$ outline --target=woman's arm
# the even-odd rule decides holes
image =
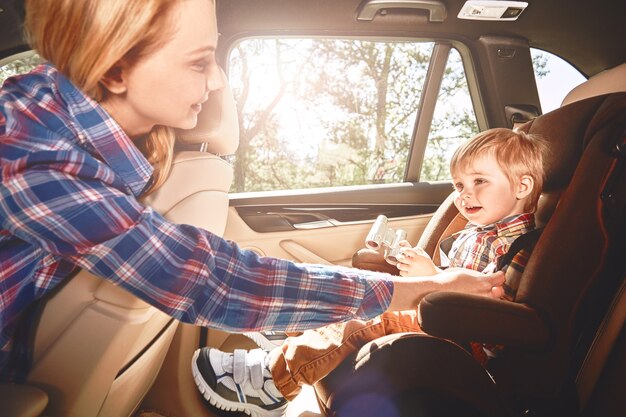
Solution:
[[[286,260],[264,257],[246,250],[207,231],[190,225],[172,224],[151,209],[140,204],[127,188],[124,179],[106,165],[81,150],[63,151],[33,151],[12,161],[3,161],[3,173],[0,191],[0,221],[3,234],[24,246],[24,241],[33,248],[28,253],[45,253],[47,267],[54,269],[54,262],[67,261],[125,288],[139,297],[179,320],[205,326],[237,331],[253,330],[287,330],[311,328],[354,318],[366,319],[382,313],[390,303],[393,286],[389,275],[340,267],[296,264]],[[6,265],[24,265],[23,256],[16,254],[14,259],[6,259]],[[40,267],[34,257],[32,263],[24,266],[24,271]]]
[[[438,274],[430,277],[410,277],[399,279],[394,281],[394,290],[389,310],[404,310],[415,309],[423,297],[432,292],[438,291],[459,292],[487,296],[497,298],[501,295],[502,287],[504,280],[504,274],[499,272],[488,274],[461,268],[450,268]]]
[[[2,227],[14,236],[49,254],[46,262],[63,259],[121,286],[175,318],[189,323],[235,331],[258,330],[301,330],[356,318],[367,319],[378,315],[388,308],[398,310],[416,308],[419,301],[427,293],[438,290],[479,292],[494,285],[490,282],[478,285],[465,273],[448,272],[437,278],[398,278],[385,274],[334,266],[296,264],[290,261],[259,256],[205,230],[188,225],[172,224],[151,209],[140,204],[125,188],[122,179],[105,165],[84,153],[71,151],[33,153],[5,169],[0,192],[0,216]]]

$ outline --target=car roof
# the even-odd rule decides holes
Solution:
[[[461,40],[478,38],[484,35],[496,36],[521,37],[527,39],[531,47],[545,50],[554,53],[572,64],[584,74],[590,76],[626,61],[626,25],[624,21],[626,5],[622,0],[604,0],[600,3],[587,0],[528,0],[529,5],[516,22],[463,20],[456,17],[466,0],[442,0],[446,7],[447,17],[443,23],[429,23],[426,13],[407,13],[391,8],[386,16],[377,15],[371,22],[357,21],[356,16],[362,0],[216,0],[220,30],[225,40],[246,35],[269,33],[278,31],[314,34],[328,34],[377,35],[423,37],[442,37]],[[0,0],[0,58],[28,48],[22,36],[21,21],[23,0]]]
[[[316,32],[369,33],[431,37],[438,35],[460,39],[476,39],[484,35],[499,36],[515,36],[528,39],[530,46],[551,52],[563,58],[588,76],[626,61],[626,25],[624,21],[626,5],[622,0],[605,0],[601,2],[592,2],[588,0],[528,0],[529,6],[515,22],[464,20],[456,18],[466,0],[444,0],[448,17],[441,23],[428,23],[426,12],[420,16],[404,13],[397,13],[394,9],[386,16],[376,16],[372,22],[357,21],[356,14],[362,0],[234,0],[218,1],[218,24],[223,35],[268,30],[308,30]]]

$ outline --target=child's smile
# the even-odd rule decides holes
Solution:
[[[477,213],[482,208],[479,206],[469,206],[463,205],[463,208],[465,212],[469,215],[471,215]]]

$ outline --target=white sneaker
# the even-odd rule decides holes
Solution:
[[[284,341],[288,336],[283,332],[248,332],[242,333],[247,337],[254,341],[259,347],[267,351],[269,351],[277,347],[282,345]]]
[[[217,349],[204,347],[195,352],[192,361],[192,373],[196,384],[205,399],[218,408],[228,411],[242,411],[254,417],[278,417],[283,416],[288,403],[275,386],[266,362],[267,352],[261,349],[256,349],[249,351],[238,349],[231,353],[222,352]]]

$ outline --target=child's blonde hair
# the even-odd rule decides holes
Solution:
[[[528,175],[533,179],[534,185],[531,193],[526,203],[525,212],[536,212],[537,204],[542,191],[545,175],[543,160],[548,148],[546,142],[538,136],[527,134],[521,131],[504,128],[494,128],[480,133],[462,144],[454,153],[450,163],[450,170],[453,176],[460,170],[467,168],[475,159],[489,152],[493,153],[494,157],[511,184],[518,180],[522,175]]]
[[[50,62],[79,88],[96,101],[102,101],[107,93],[101,82],[106,73],[117,64],[121,62],[131,66],[140,58],[156,50],[175,29],[174,20],[171,11],[181,0],[144,0],[140,1],[124,0],[89,1],[81,0],[27,0],[25,24],[27,36],[32,47],[46,60]],[[163,126],[155,126],[139,146],[155,170],[151,191],[159,187],[166,179],[172,164],[174,136],[173,129]]]

